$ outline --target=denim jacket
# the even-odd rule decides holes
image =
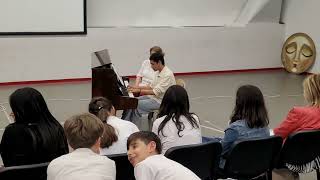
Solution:
[[[249,128],[245,120],[237,120],[229,125],[229,127],[225,130],[225,134],[223,139],[221,140],[222,146],[222,155],[228,153],[231,147],[231,146],[235,141],[240,140],[256,138],[261,138],[270,136],[270,131],[268,127],[260,128]],[[222,156],[220,162],[219,168],[224,168],[225,162],[225,160]]]
[[[245,120],[237,120],[229,125],[229,127],[225,130],[225,134],[224,137],[221,142],[222,144],[222,154],[224,154],[228,152],[230,150],[231,146],[235,141],[239,140],[255,138],[261,138],[270,136],[270,132],[268,127],[260,128],[249,128]]]

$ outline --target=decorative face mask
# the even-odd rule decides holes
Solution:
[[[285,42],[282,49],[282,55],[281,53],[282,62],[286,70],[293,73],[299,74],[306,71],[314,62],[316,57],[316,52],[315,45],[313,41],[307,34],[303,33],[296,33],[292,35],[285,41]]]

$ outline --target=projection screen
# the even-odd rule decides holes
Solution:
[[[0,35],[45,35],[82,34],[86,34],[86,0],[1,0],[0,11]]]

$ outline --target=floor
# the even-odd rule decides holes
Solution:
[[[186,83],[186,88],[189,94],[191,107],[191,111],[195,113],[199,116],[202,127],[202,133],[206,136],[222,136],[224,134],[215,129],[224,130],[228,124],[229,118],[233,109],[235,98],[235,92],[240,85],[251,84],[259,87],[264,95],[270,119],[270,128],[276,127],[285,117],[288,111],[294,106],[301,106],[305,104],[302,94],[302,83],[304,76],[289,74],[282,70],[273,70],[271,71],[248,72],[212,74],[189,76],[182,76],[176,77],[183,79]],[[80,83],[59,83],[43,85],[31,85],[40,91],[44,96],[48,104],[49,108],[56,118],[61,122],[74,114],[87,111],[87,107],[91,97],[91,82],[84,82]],[[13,91],[22,86],[6,86],[0,88],[0,105],[5,106],[7,114],[11,112],[8,102],[8,97]],[[0,137],[1,139],[3,129],[9,123],[4,112],[0,110]],[[301,179],[306,180],[316,179],[314,172],[301,176]]]

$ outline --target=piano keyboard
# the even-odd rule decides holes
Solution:
[[[129,83],[126,79],[124,82],[126,88],[128,88]],[[133,93],[132,92],[128,92],[129,97],[134,97]]]

